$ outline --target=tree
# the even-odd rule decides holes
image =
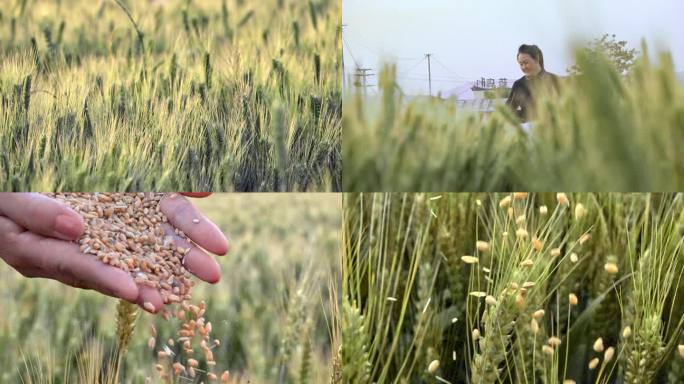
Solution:
[[[635,61],[639,53],[636,49],[627,49],[627,41],[616,41],[616,35],[605,34],[599,39],[595,39],[585,47],[581,49],[591,57],[598,57],[599,54],[604,54],[615,67],[619,74],[625,75],[629,72]],[[579,65],[575,64],[567,69],[569,75],[577,75],[583,73]]]

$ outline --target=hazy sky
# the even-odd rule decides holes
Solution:
[[[572,63],[570,43],[575,39],[589,40],[607,33],[616,34],[617,40],[626,40],[629,47],[639,49],[641,37],[645,38],[653,54],[657,47],[671,50],[677,72],[684,70],[684,1],[680,0],[477,0],[343,0],[344,48],[345,71],[352,72],[355,58],[360,66],[372,68],[374,74],[383,61],[396,61],[401,85],[408,94],[428,93],[427,74],[427,61],[420,62],[426,53],[434,54],[432,62],[433,93],[460,93],[469,87],[467,82],[483,77],[516,79],[522,76],[515,59],[518,46],[522,43],[535,43],[543,50],[546,70],[563,75]],[[370,83],[375,84],[378,78],[370,77]]]

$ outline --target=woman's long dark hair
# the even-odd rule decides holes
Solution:
[[[522,54],[528,54],[541,65],[542,70],[544,70],[544,63],[543,54],[540,48],[536,45],[531,45],[523,44],[519,47],[517,55]]]

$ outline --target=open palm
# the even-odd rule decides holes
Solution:
[[[129,273],[101,262],[94,257],[82,253],[75,242],[84,231],[84,222],[78,214],[60,202],[39,194],[31,193],[0,193],[0,257],[24,276],[54,279],[74,287],[96,290],[107,295],[123,299],[141,305],[149,301],[157,312],[163,307],[163,300],[159,291],[150,287],[136,284]],[[161,210],[168,218],[170,224],[164,224],[167,234],[174,237],[177,246],[191,249],[185,256],[184,263],[187,270],[202,280],[211,283],[217,283],[220,277],[220,266],[209,253],[223,255],[228,252],[228,241],[218,227],[197,210],[183,194],[169,194],[160,203]],[[194,245],[175,235],[174,227],[184,232]]]

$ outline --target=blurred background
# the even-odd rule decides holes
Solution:
[[[503,88],[510,88],[515,80],[522,76],[516,61],[517,47],[522,44],[536,44],[543,50],[546,70],[562,76],[572,72],[572,67],[576,64],[574,52],[577,46],[587,46],[615,51],[639,50],[642,38],[653,50],[652,60],[658,51],[670,51],[673,57],[674,67],[680,80],[684,81],[684,31],[680,26],[684,4],[678,1],[668,0],[641,1],[607,0],[599,2],[586,0],[566,1],[525,0],[513,2],[498,0],[482,2],[459,2],[440,0],[427,0],[422,2],[378,0],[371,1],[344,0],[343,7],[345,79],[349,88],[356,82],[362,83],[370,94],[377,91],[382,63],[394,63],[397,67],[397,82],[408,96],[439,95],[443,98],[454,97],[459,100],[483,99],[484,91],[499,91]],[[624,40],[624,47],[616,45]]]
[[[340,259],[341,197],[334,194],[216,194],[204,199],[193,199],[194,203],[228,235],[231,249],[228,255],[218,258],[222,269],[222,279],[217,285],[199,284],[193,290],[194,302],[206,301],[207,308],[205,318],[213,324],[212,338],[221,340],[220,347],[215,348],[216,372],[230,371],[232,383],[312,383],[329,382],[331,373],[331,356],[337,351],[331,316],[340,279]],[[116,337],[116,300],[91,291],[77,290],[49,280],[25,278],[3,263],[0,267],[0,346],[0,382],[73,382],[83,369],[105,369],[113,353]],[[168,321],[139,311],[134,334],[123,366],[121,382],[140,383],[150,376],[156,383],[156,350],[163,348],[164,340],[175,337],[181,323],[175,319]],[[157,328],[157,348],[153,351],[147,347],[151,323]],[[199,373],[195,382],[206,381],[206,377]],[[175,382],[193,382],[188,379],[175,379]]]

